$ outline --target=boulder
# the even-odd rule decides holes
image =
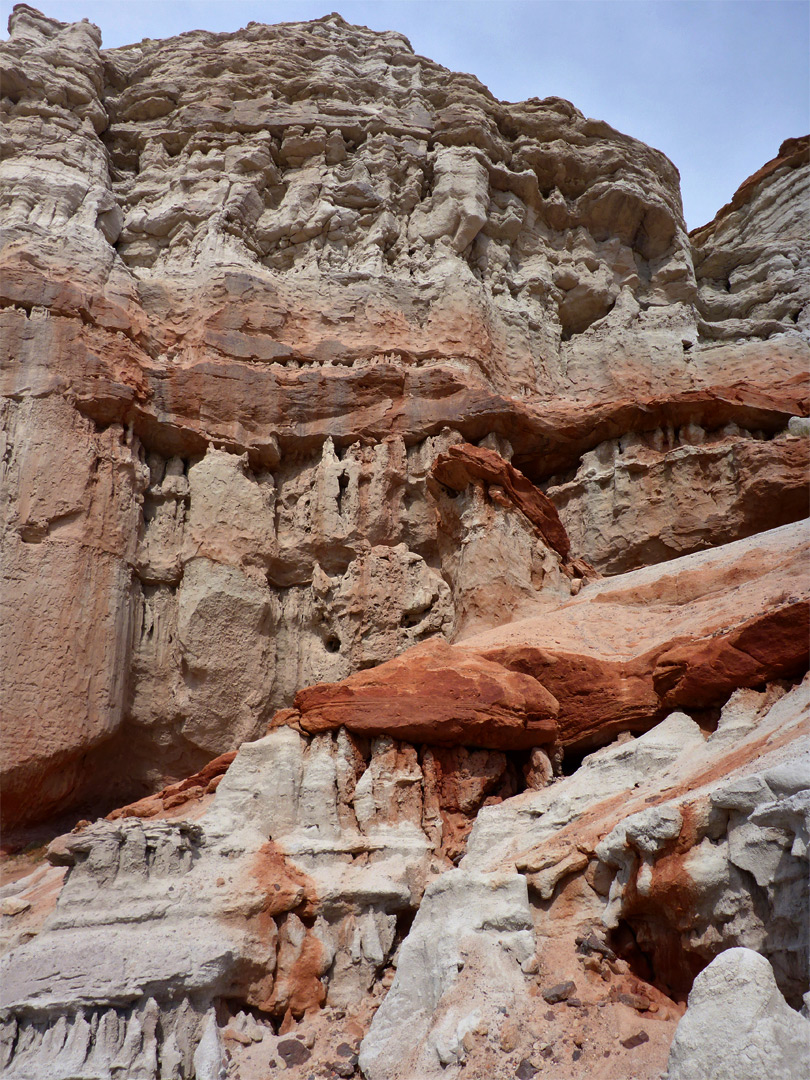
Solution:
[[[688,1008],[676,1031],[667,1066],[667,1080],[688,1080],[700,1076],[711,1076],[721,1080],[770,1080],[773,1076],[799,1077],[806,1069],[810,1044],[810,1021],[789,1007],[777,988],[771,967],[766,959],[749,949],[734,948],[722,953],[697,977],[690,995]]]

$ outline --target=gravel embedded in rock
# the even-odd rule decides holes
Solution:
[[[569,980],[552,986],[542,990],[542,996],[547,1002],[552,1004],[567,1001],[575,991],[576,987],[574,982]]]
[[[303,1043],[296,1039],[285,1039],[278,1042],[276,1049],[277,1052],[287,1066],[290,1067],[303,1064],[311,1057],[311,1052]]]

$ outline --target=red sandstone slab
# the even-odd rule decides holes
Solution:
[[[559,740],[566,745],[593,745],[621,730],[644,730],[673,708],[700,709],[723,703],[736,686],[757,686],[774,679],[799,675],[807,668],[810,637],[808,622],[810,539],[806,522],[799,522],[711,550],[588,585],[576,598],[554,610],[464,640],[464,647],[539,679],[560,701]]]
[[[532,676],[507,669],[470,651],[433,639],[374,669],[356,674],[337,684],[318,684],[298,692],[295,699],[301,729],[312,734],[343,726],[358,735],[386,735],[413,742],[472,745],[495,749],[519,749],[555,741],[557,701]]]
[[[386,663],[335,684],[319,684],[297,693],[295,722],[312,734],[342,726],[358,734],[390,736],[415,742],[454,743],[498,749],[520,749],[557,740],[564,745],[580,747],[603,743],[622,730],[645,731],[674,708],[701,709],[723,703],[735,688],[800,675],[807,667],[810,632],[808,617],[810,537],[803,521],[731,544],[590,585],[575,598],[555,609],[540,608],[537,615],[469,638],[455,647],[433,639]]]

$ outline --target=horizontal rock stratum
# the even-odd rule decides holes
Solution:
[[[0,1069],[12,1080],[187,1080],[329,1077],[650,1080],[732,1079],[743,1058],[759,1076],[795,1070],[809,1023],[798,1011],[808,990],[808,540],[810,268],[807,222],[808,138],[789,138],[706,227],[686,234],[676,167],[662,154],[555,97],[500,103],[479,81],[416,55],[403,35],[348,25],[340,16],[218,34],[201,31],[106,51],[91,22],[65,24],[18,3],[0,50],[0,338],[2,342],[2,817]]]
[[[282,713],[279,720],[295,723],[311,734],[341,727],[360,735],[387,735],[434,744],[457,742],[496,749],[519,749],[551,742],[582,748],[624,731],[645,731],[674,708],[704,709],[722,704],[733,690],[802,675],[806,669],[810,624],[810,534],[804,521],[730,545],[596,583],[559,607],[540,606],[540,613],[468,638],[453,646],[431,640],[368,672],[357,673],[340,683],[315,685],[296,694],[294,714]]]

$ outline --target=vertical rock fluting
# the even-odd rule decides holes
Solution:
[[[803,441],[779,436],[791,414],[807,412],[799,378],[806,358],[796,322],[767,350],[756,339],[732,349],[702,348],[698,322],[703,316],[674,168],[662,155],[553,99],[505,106],[477,82],[414,55],[403,37],[350,27],[339,18],[217,35],[202,33],[105,52],[91,23],[60,24],[18,4],[4,45],[3,294],[8,490],[5,589],[17,626],[8,653],[9,727],[23,739],[7,749],[5,820],[28,821],[70,801],[141,794],[256,735],[301,686],[378,664],[417,642],[512,618],[540,589],[552,600],[570,587],[536,524],[493,483],[473,482],[452,507],[426,484],[435,457],[457,442],[482,442],[548,488],[580,556],[612,573],[794,520],[805,508]],[[790,201],[805,172],[798,151],[754,185],[749,200],[692,239],[706,274],[715,249],[746,266],[786,240],[801,252]],[[60,641],[79,620],[75,597],[89,573],[95,613],[62,665]],[[697,488],[706,492],[707,510],[672,506]],[[805,301],[806,283],[800,272],[789,290],[794,315]],[[27,475],[49,478],[31,504]],[[101,494],[104,475],[118,477],[114,494]],[[39,601],[25,599],[35,580]]]
[[[59,23],[19,3],[1,48],[0,307],[3,347],[3,820],[14,829],[70,812],[111,813],[12,863],[1,896],[3,1070],[15,1080],[128,1077],[262,1080],[271,1070],[384,1080],[461,1076],[654,1078],[729,1066],[700,1044],[729,1021],[716,982],[768,993],[769,1030],[734,1035],[761,1071],[793,1060],[807,1023],[795,1012],[807,990],[807,573],[808,369],[807,140],[789,140],[705,228],[685,234],[676,169],[664,156],[555,98],[502,104],[477,81],[416,56],[403,36],[350,26],[339,17],[104,49],[94,25]]]

